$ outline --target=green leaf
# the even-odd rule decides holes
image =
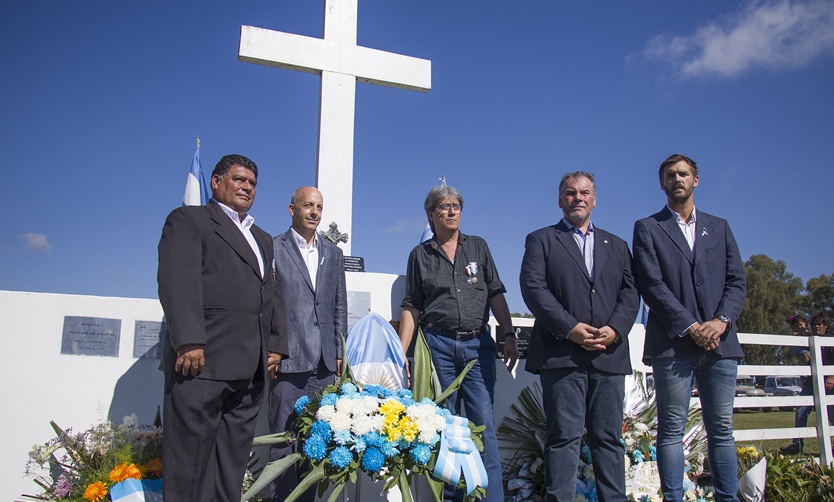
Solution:
[[[285,500],[285,502],[293,502],[307,490],[325,477],[325,473],[323,464],[320,464],[307,474],[289,495]]]
[[[439,405],[454,392],[458,390],[464,378],[469,371],[478,361],[476,359],[469,362],[466,366],[453,382],[433,401]]]
[[[261,446],[266,445],[279,444],[294,441],[289,432],[282,432],[280,433],[272,434],[261,436],[254,438],[253,442],[253,446]]]
[[[346,342],[344,334],[340,333],[341,341],[343,350],[342,359],[342,364],[341,369],[342,373],[340,381],[340,385],[347,383],[355,383],[355,379],[350,369],[347,355],[346,346]]]
[[[281,459],[268,463],[264,468],[261,474],[243,496],[244,501],[249,500],[269,484],[292,465],[302,458],[302,453],[293,453]]]
[[[431,354],[425,339],[422,329],[418,327],[417,332],[417,336],[414,347],[414,363],[411,372],[412,393],[415,401],[419,401],[426,397],[433,399],[435,395],[434,389],[432,385],[432,377],[434,373],[431,358]]]
[[[412,497],[406,473],[404,471],[399,474],[398,480],[398,485],[400,489],[402,497],[402,502],[412,502]]]

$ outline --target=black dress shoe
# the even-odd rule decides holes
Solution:
[[[792,455],[800,453],[801,449],[796,443],[792,443],[784,447],[780,448],[780,452],[783,454],[788,455]]]

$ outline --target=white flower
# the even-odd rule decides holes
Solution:
[[[321,406],[318,410],[316,414],[316,419],[323,420],[329,422],[335,414],[336,412],[335,406],[331,405],[324,405],[326,406]]]
[[[346,413],[342,412],[336,411],[329,420],[330,425],[333,431],[350,430],[352,422],[350,415]]]

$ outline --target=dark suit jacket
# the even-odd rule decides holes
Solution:
[[[590,277],[578,247],[564,220],[558,224],[540,229],[527,236],[520,277],[521,290],[524,301],[536,319],[527,353],[526,370],[535,373],[542,369],[584,367],[589,363],[599,370],[619,374],[631,374],[628,336],[637,314],[639,299],[631,272],[631,257],[626,242],[598,227],[594,226],[594,281]],[[587,351],[566,338],[579,321],[598,328],[609,325],[621,336],[620,342],[613,343],[604,351]]]
[[[213,200],[205,206],[188,206],[175,209],[167,218],[159,245],[158,291],[167,324],[160,369],[173,373],[177,348],[186,344],[204,344],[206,364],[199,378],[221,380],[239,380],[252,378],[260,366],[266,380],[266,351],[274,313],[274,280],[271,268],[273,254],[270,235],[253,225],[251,230],[262,252],[265,272],[261,279],[256,257],[242,233]]]
[[[661,212],[635,222],[633,242],[635,274],[639,290],[649,310],[645,337],[644,360],[649,365],[652,358],[696,356],[704,351],[688,335],[680,336],[694,322],[702,323],[722,314],[732,320],[730,328],[721,338],[715,353],[723,357],[742,357],[743,353],[738,341],[735,322],[742,310],[746,292],[746,277],[738,247],[726,220],[696,210],[696,233],[694,251],[691,251],[673,213],[667,206]]]
[[[274,238],[277,301],[284,306],[284,318],[280,325],[285,327],[272,337],[270,350],[279,352],[282,347],[287,347],[286,357],[280,362],[279,371],[283,373],[296,373],[314,370],[322,357],[329,370],[336,372],[336,359],[342,358],[341,335],[347,336],[347,303],[343,252],[336,245],[319,237],[319,263],[315,290],[307,268],[290,230]]]

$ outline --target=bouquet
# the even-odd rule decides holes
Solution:
[[[43,444],[35,445],[30,453],[26,468],[27,474],[35,475],[34,481],[44,490],[39,495],[23,495],[34,500],[78,502],[98,502],[107,498],[113,486],[128,480],[159,479],[162,473],[161,453],[162,449],[162,430],[157,421],[156,425],[140,425],[135,414],[124,418],[123,423],[117,426],[109,421],[102,422],[80,433],[73,433],[70,429],[62,430],[54,421],[50,423],[57,436]],[[47,474],[41,473],[48,468]]]
[[[479,453],[483,448],[481,434],[485,426],[477,426],[439,406],[457,388],[475,361],[471,362],[447,390],[441,390],[435,379],[429,351],[422,334],[418,331],[413,370],[413,391],[406,389],[394,390],[375,384],[362,385],[356,382],[344,357],[342,382],[326,387],[314,400],[304,396],[295,403],[294,435],[285,432],[254,439],[254,446],[295,441],[300,445],[299,451],[266,465],[258,478],[244,495],[244,500],[248,500],[294,463],[308,464],[309,472],[287,498],[287,502],[293,501],[311,487],[318,484],[320,497],[332,483],[335,487],[328,500],[335,501],[348,481],[355,484],[360,470],[374,478],[384,481],[383,491],[398,485],[404,500],[411,501],[410,485],[413,475],[425,476],[436,501],[442,500],[443,482],[465,487],[470,498],[482,498],[487,483]],[[465,478],[459,477],[462,468]]]

